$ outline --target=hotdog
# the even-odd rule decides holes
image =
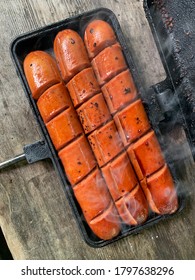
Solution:
[[[89,143],[84,133],[77,114],[74,108],[68,92],[63,83],[54,59],[47,53],[40,51],[29,53],[24,61],[24,72],[33,96],[49,134],[51,139],[60,159],[68,179],[73,189],[73,191],[89,226],[98,237],[104,239],[110,239],[118,235],[121,229],[120,221],[115,207],[113,203],[105,182],[98,168],[97,162],[90,147]],[[72,70],[69,69],[68,75],[76,72],[78,68],[73,67]],[[106,216],[113,219],[109,221],[105,220]],[[108,225],[107,228],[101,229],[103,225]],[[32,72],[30,64],[34,65]],[[83,194],[83,190],[88,192]],[[96,203],[93,202],[96,198]],[[39,80],[37,82],[37,76]]]
[[[92,68],[87,68],[88,66],[79,72],[68,82],[67,86],[70,91],[70,95],[73,101],[74,106],[77,108],[77,112],[86,135],[88,135],[88,139],[102,174],[112,195],[111,191],[113,183],[113,176],[110,180],[105,175],[102,168],[108,164],[124,150],[124,146],[122,142],[114,121],[102,93],[97,91],[92,92],[90,86],[84,84],[84,94],[87,98],[84,100],[80,100],[80,95],[82,95],[81,89],[83,84],[83,79],[87,83],[93,78],[93,84],[99,84],[99,87],[118,73],[125,70],[127,67],[124,57],[123,57],[121,48],[118,43],[113,46],[108,47],[92,59],[92,66],[102,64],[103,70],[97,73],[94,69],[97,78],[94,82],[95,76],[91,77],[92,73]],[[136,196],[126,196],[133,202],[137,203],[137,197],[141,195],[140,201],[145,200],[145,202],[142,207],[145,208],[145,218],[142,220],[136,217],[142,216],[143,209],[139,207],[135,219],[127,220],[130,225],[131,221],[133,226],[134,224],[145,221],[148,214],[148,209],[146,199],[141,191],[138,191]],[[119,181],[115,183],[117,188],[129,189],[127,185],[130,181],[135,181],[135,175],[131,166],[126,168],[126,172],[130,171],[129,176],[127,180],[124,179],[121,187]],[[132,80],[128,80],[124,76],[124,85],[130,86],[134,92]],[[61,52],[72,53],[72,49],[70,45],[70,50],[66,47],[64,51],[63,50],[63,45],[57,47],[63,51]],[[84,191],[81,191],[82,180],[77,189],[77,185],[73,190],[80,190],[80,196],[83,196]],[[66,60],[63,60],[63,69],[66,69],[71,62],[70,58],[66,66]],[[79,199],[78,191],[76,192],[77,199],[80,200],[83,208],[85,198]],[[59,53],[54,51],[58,61],[61,61]],[[66,33],[64,33],[64,41],[68,40],[69,37],[66,38]],[[121,97],[126,103],[130,100]],[[131,99],[135,97],[136,93],[135,91]],[[83,77],[84,73],[89,76]],[[132,186],[136,188],[137,183]],[[121,215],[121,219],[125,222],[125,221]],[[98,50],[102,47],[101,43]],[[85,58],[82,56],[81,61]],[[128,78],[131,76],[127,73]],[[116,207],[120,207],[115,203]],[[122,161],[125,160],[122,156]],[[69,36],[71,34],[69,29]],[[79,77],[81,77],[81,82],[79,78]],[[120,102],[119,108],[122,102]],[[90,40],[88,42],[90,45]]]
[[[109,39],[113,38],[113,34],[110,30],[111,26],[106,28],[108,24],[101,23],[105,28],[108,36],[109,47],[107,46],[101,47],[101,51],[94,52],[94,49],[92,43],[98,38],[98,46],[104,45],[105,40],[103,36],[98,37],[94,30],[98,31],[100,22],[95,20],[90,23],[86,29],[84,37],[85,45],[89,54],[93,57],[92,61],[92,65],[99,83],[102,88],[103,93],[107,102],[111,113],[114,114],[114,120],[123,143],[127,150],[130,159],[133,165],[139,180],[147,198],[151,209],[158,214],[170,214],[177,210],[178,204],[177,197],[173,180],[164,159],[159,143],[153,131],[151,131],[151,127],[144,108],[140,99],[136,100],[138,98],[136,88],[132,81],[132,77],[129,70],[123,71],[126,69],[125,65],[126,63],[119,44],[116,40],[113,41]],[[127,82],[125,79],[121,80],[122,71],[130,74],[128,78],[129,86],[122,89],[122,83]],[[125,90],[129,91],[133,90],[134,94],[129,100],[125,100],[121,92]],[[171,194],[170,198],[166,197],[166,191]],[[93,25],[93,32],[89,32]],[[121,213],[121,208],[118,207],[119,213]],[[126,205],[125,201],[122,206]],[[121,59],[115,59],[116,57]],[[159,170],[161,167],[161,173]]]

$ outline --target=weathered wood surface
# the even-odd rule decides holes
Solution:
[[[31,165],[19,164],[0,173],[0,225],[14,259],[195,259],[195,200],[194,181],[195,183],[194,166],[190,153],[186,150],[189,156],[184,163],[182,182],[184,190],[190,198],[186,208],[180,214],[171,219],[162,222],[145,230],[134,236],[130,236],[101,249],[95,249],[90,247],[83,241],[59,180],[50,161],[44,161]],[[117,16],[127,41],[139,70],[144,88],[164,79],[164,73],[143,9],[143,4],[141,0],[114,0],[74,0],[0,0],[0,28],[1,40],[0,65],[0,161],[21,153],[24,145],[41,139],[38,126],[34,118],[12,63],[9,52],[9,43],[18,35],[88,10],[103,6],[111,9]]]

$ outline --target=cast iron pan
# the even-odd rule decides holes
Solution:
[[[156,94],[154,88],[150,88],[148,92],[144,92],[138,76],[139,71],[135,66],[130,51],[127,46],[117,18],[113,12],[104,8],[100,8],[64,20],[42,28],[29,33],[24,34],[16,38],[11,44],[10,51],[17,74],[22,84],[25,93],[41,131],[42,135],[42,140],[24,147],[24,154],[19,156],[0,165],[1,168],[16,162],[21,159],[26,159],[29,164],[46,158],[51,158],[53,165],[61,180],[63,188],[74,213],[83,237],[87,244],[94,247],[101,247],[106,245],[128,235],[137,233],[145,228],[154,224],[162,220],[174,216],[172,215],[164,215],[160,216],[151,212],[148,219],[143,225],[135,226],[122,225],[121,233],[116,237],[109,241],[101,240],[95,236],[86,223],[76,199],[74,197],[72,189],[67,179],[63,168],[40,115],[35,102],[32,97],[23,70],[23,62],[26,55],[30,52],[36,50],[43,50],[48,52],[53,55],[53,41],[58,32],[64,29],[69,28],[78,32],[82,37],[86,26],[92,19],[101,19],[106,21],[114,28],[118,40],[122,47],[125,58],[133,77],[139,93],[149,117],[152,126],[155,131],[163,151],[167,145],[163,140],[163,135],[161,127],[161,123],[166,123],[168,127],[171,123],[167,117],[174,109],[176,113],[177,106],[172,106],[165,101],[170,95],[170,84],[170,79],[165,80],[161,87],[161,98],[152,98]],[[178,165],[175,164],[174,155],[171,158],[170,152],[168,157],[165,152],[166,161],[170,169],[178,191],[179,203],[179,208],[177,213],[183,209],[185,200],[184,193],[180,191],[181,187],[179,178]],[[147,9],[147,14],[149,17],[149,10],[146,0],[145,7]],[[159,87],[156,85],[155,89]]]

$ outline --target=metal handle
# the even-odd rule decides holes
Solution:
[[[16,163],[21,161],[26,160],[26,157],[24,153],[22,154],[21,154],[5,161],[1,163],[0,164],[0,170],[1,170],[10,166]]]
[[[5,161],[1,163],[0,164],[0,170],[4,169],[8,167],[21,161],[25,160],[30,164],[47,158],[51,158],[51,153],[48,146],[44,140],[42,140],[34,143],[33,144],[25,145],[23,149],[24,151],[25,152],[21,154]]]

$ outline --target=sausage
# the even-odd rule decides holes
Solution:
[[[61,79],[57,66],[53,57],[47,53],[42,51],[34,51],[30,53],[25,57],[23,66],[25,75],[32,94],[32,97],[36,100],[38,99],[43,92],[53,85],[60,82],[62,80]],[[47,66],[50,65],[50,67]]]
[[[123,107],[124,107],[129,103],[133,101],[134,101],[137,96],[137,90],[133,81],[132,75],[131,74],[129,70],[126,70],[116,76],[104,85],[101,89],[108,105],[110,112],[113,114],[118,111]]]
[[[83,130],[79,121],[76,113],[74,109],[70,107],[54,118],[46,124],[46,126],[52,141],[57,151],[64,147],[66,145],[75,138],[83,133]]]
[[[100,171],[97,167],[97,163],[86,137],[83,133],[83,130],[78,117],[64,85],[61,79],[58,83],[46,89],[38,99],[37,104],[49,134],[63,166],[68,179],[72,186],[75,195],[88,224],[92,223],[91,229],[97,231],[97,236],[108,238],[119,234],[120,230],[120,221],[116,209],[112,204],[112,200],[110,194]],[[106,216],[110,217],[114,214],[115,219],[111,222],[105,220]],[[105,230],[100,228],[100,224],[108,224],[108,226]],[[45,76],[44,70],[43,73],[39,73],[40,79]],[[94,222],[92,220],[96,218],[99,214],[101,217]],[[37,91],[40,91],[41,83],[37,87]],[[47,68],[53,67],[48,63]],[[48,69],[48,73],[52,72]],[[84,192],[86,188],[87,193]],[[109,207],[110,211],[107,210]],[[35,95],[33,97],[35,100]]]
[[[120,45],[117,43],[113,45],[106,48],[102,51],[95,57],[93,59],[91,63],[97,79],[100,86],[102,86],[112,78],[116,75],[128,68],[122,52]]]
[[[37,104],[51,139],[54,145],[66,173],[68,179],[72,187],[78,202],[80,205],[89,227],[96,232],[98,237],[109,239],[119,234],[120,230],[120,220],[117,211],[113,204],[110,194],[100,171],[97,167],[97,162],[91,149],[83,130],[78,117],[61,78],[54,84],[56,85],[46,83],[48,87],[43,88],[42,83],[37,83],[36,93],[32,97],[38,99]],[[38,72],[40,81],[44,80],[44,76],[48,77],[47,73],[51,74],[53,66],[56,70],[57,76],[61,77],[54,60],[48,61],[47,67],[47,71],[45,74],[44,69],[46,62],[41,56],[38,60],[40,64],[38,70],[42,69],[44,73]],[[31,81],[35,80],[37,73],[27,72]],[[111,221],[106,221],[107,216],[109,218],[113,216],[116,217]],[[105,230],[100,227],[106,225],[108,226]],[[100,89],[97,83],[96,86],[97,92]],[[48,55],[44,52],[43,57],[48,57]],[[89,73],[92,73],[92,69],[90,69]],[[41,65],[41,61],[43,61],[43,65]],[[52,75],[48,76],[52,79]],[[97,100],[99,103],[99,95]],[[110,112],[106,114],[110,116]],[[104,100],[102,94],[102,100]]]
[[[97,169],[91,173],[83,180],[75,186],[73,188],[74,193],[81,208],[85,217],[86,221],[89,222],[97,216],[102,212],[110,205],[111,201],[111,197],[108,191],[108,189],[99,169]]]
[[[102,213],[89,222],[89,226],[98,237],[105,240],[109,240],[112,239],[118,235],[121,229],[121,224],[118,213],[113,203],[111,202],[108,208]]]
[[[96,167],[96,160],[94,156],[87,140],[85,136],[81,134],[81,136],[61,150],[58,154],[61,161],[63,165],[69,181],[73,186],[80,181]]]
[[[111,160],[123,150],[123,145],[120,138],[113,120],[111,121],[110,122],[98,129],[97,129],[92,133],[88,136],[88,139],[96,158],[99,165],[101,167]]]
[[[123,153],[103,167],[102,169],[102,173],[108,187],[111,195],[114,201],[118,200],[120,198],[130,192],[138,183],[136,176],[126,152],[123,152]]]
[[[92,64],[93,68],[110,111],[114,116],[113,118],[123,143],[127,151],[141,186],[133,187],[123,195],[117,189],[117,176],[113,177],[114,168],[113,163],[117,162],[117,158],[108,163],[102,169],[103,174],[116,205],[119,213],[125,223],[135,225],[146,220],[148,215],[147,204],[141,188],[142,187],[152,210],[159,214],[170,213],[174,212],[178,205],[175,187],[168,167],[165,165],[165,161],[157,139],[153,131],[151,131],[151,127],[143,105],[140,99],[136,100],[138,96],[137,91],[130,72],[125,65],[125,60],[119,45],[116,41],[108,47],[105,44],[106,40],[104,36],[104,30],[98,38],[98,32],[101,28],[93,21],[87,28],[85,32],[85,43],[90,57],[93,57]],[[97,140],[97,133],[96,131],[91,134],[95,136],[92,140],[91,135],[87,138],[92,142],[95,155],[102,159],[99,155],[102,151],[98,142],[101,137]],[[105,35],[108,31],[108,38],[112,38],[110,28],[106,29],[106,24],[105,22]],[[137,205],[139,210],[136,213],[135,201],[138,201]],[[173,202],[171,197],[165,196],[170,193],[173,198]],[[106,149],[106,145],[102,141],[104,149]],[[96,28],[91,28],[93,23]],[[115,167],[117,171],[117,163]],[[131,211],[135,211],[134,215]],[[143,215],[139,215],[142,211]]]
[[[77,107],[94,95],[99,92],[100,92],[100,87],[96,80],[95,75],[92,68],[91,67],[83,70],[76,75],[69,81],[67,85],[66,85],[69,91],[74,107]]]
[[[123,109],[114,116],[114,120],[118,129],[119,133],[124,145],[126,146],[134,141],[139,138],[151,128],[150,124],[147,116],[142,103],[140,99],[139,99]]]
[[[155,212],[162,215],[165,214],[171,214],[175,212],[178,208],[178,200],[174,182],[170,172],[167,165],[165,164],[161,169],[149,177],[144,179],[141,183],[151,209]]]
[[[58,33],[55,38],[54,43],[54,51],[60,71],[61,71],[61,75],[63,79],[66,83],[75,75],[80,71],[85,68],[90,66],[90,62],[83,42],[81,38],[78,33],[72,30],[68,29],[67,29]]]
[[[37,102],[37,106],[42,117],[44,122],[46,123],[50,121],[53,118],[66,109],[72,106],[72,102],[65,86],[63,83],[59,83],[47,89],[39,98]]]
[[[155,172],[162,167],[165,163],[165,161],[158,141],[154,132],[155,131],[151,131],[145,135],[138,140],[138,141],[131,145],[130,146],[127,150],[134,168],[135,169],[139,179],[141,180],[145,177],[150,175]]]
[[[92,58],[94,57],[101,51],[105,48],[115,43],[116,41],[116,37],[114,32],[111,26],[106,22],[102,20],[93,20],[93,21],[89,23],[85,31],[84,36],[84,40],[88,53],[89,57]]]
[[[90,133],[91,132],[108,121],[111,117],[110,113],[107,106],[103,96],[101,92],[91,98],[78,108],[77,111],[79,117],[84,130],[86,134]]]
[[[144,194],[140,186],[138,184],[132,191],[115,202],[118,211],[120,215],[125,224],[132,225],[136,226],[137,225],[145,222],[148,216],[148,205],[145,198]]]

